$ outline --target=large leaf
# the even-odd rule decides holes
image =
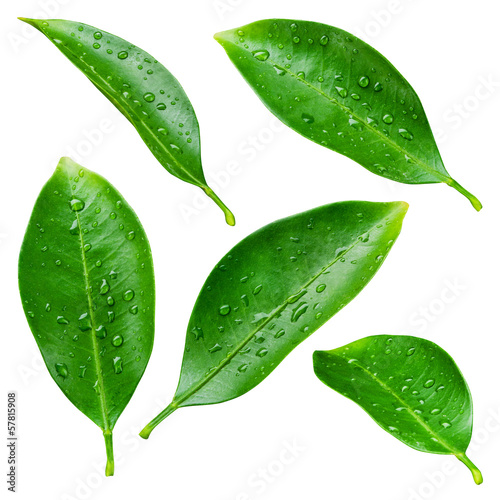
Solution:
[[[443,182],[453,187],[466,196],[477,210],[482,209],[479,201],[449,176],[443,164],[422,105],[415,91],[393,65],[372,47],[345,31],[320,23],[279,19],[259,21],[236,29],[215,34],[215,38],[223,46],[231,60],[268,109],[287,125],[309,139],[354,160],[373,173],[398,182],[416,184]]]
[[[146,438],[157,424],[179,407],[217,403],[235,398],[247,392],[264,380],[291,351],[349,302],[363,289],[380,267],[398,235],[408,205],[402,202],[380,203],[349,201],[320,207],[267,225],[244,239],[224,256],[206,280],[195,305],[188,325],[185,351],[178,388],[171,404],[142,431],[141,436]]]
[[[200,187],[224,211],[227,223],[234,226],[234,216],[211,189],[207,185],[202,169],[200,147],[199,125],[191,103],[180,84],[172,74],[150,54],[122,39],[104,31],[82,23],[63,20],[40,20],[19,18],[42,32],[103,93],[132,124],[151,151],[168,172],[182,180]]]
[[[461,373],[452,358],[442,349],[430,341],[409,336],[395,336],[380,335],[365,338],[331,351],[316,351],[313,356],[314,370],[319,379],[331,388],[357,403],[385,430],[412,448],[424,452],[454,455],[469,467],[477,484],[482,482],[481,473],[468,458],[465,453],[470,442],[472,430],[472,401],[469,389]]]
[[[51,376],[71,402],[103,430],[108,458],[106,474],[113,475],[112,429],[130,399],[147,365],[153,346],[155,294],[153,266],[148,240],[136,215],[120,194],[102,177],[83,168],[68,158],[62,158],[55,172],[42,190],[36,202],[24,239],[19,260],[19,285],[23,305],[28,322]]]

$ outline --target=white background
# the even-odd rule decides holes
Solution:
[[[131,498],[228,500],[330,498],[386,500],[455,499],[498,499],[500,488],[500,423],[497,241],[499,236],[498,157],[500,74],[498,63],[498,6],[491,0],[470,2],[419,0],[306,0],[200,0],[182,1],[10,0],[0,5],[2,78],[2,161],[0,187],[0,234],[2,361],[2,402],[8,389],[19,391],[19,457],[18,498],[49,500]],[[17,287],[17,258],[24,231],[37,195],[54,170],[59,157],[67,154],[112,182],[137,212],[149,237],[155,262],[158,304],[155,348],[142,382],[115,429],[116,476],[103,478],[104,444],[100,430],[65,399],[44,368],[21,308]],[[358,298],[294,351],[268,379],[244,397],[219,405],[181,409],[158,427],[147,442],[137,437],[138,430],[169,402],[176,387],[188,318],[202,283],[220,257],[246,235],[273,220],[320,205],[347,199],[382,201],[405,200],[411,205],[400,237],[380,272]],[[212,36],[215,32],[269,17],[316,20],[353,32],[382,52],[409,80],[422,100],[450,174],[482,200],[485,209],[477,214],[465,198],[445,185],[409,186],[378,178],[350,160],[309,141],[279,125],[245,83]],[[331,349],[372,334],[412,334],[436,341],[454,357],[470,385],[475,405],[475,427],[469,456],[483,471],[485,484],[476,487],[468,470],[454,458],[413,451],[383,431],[355,404],[323,386],[313,374],[311,356],[314,349]],[[19,21],[16,16],[62,18],[84,22],[121,36],[154,54],[181,81],[196,110],[201,127],[203,163],[207,179],[237,216],[237,227],[226,227],[220,210],[193,187],[166,174],[125,119],[47,39]],[[298,449],[294,459],[279,465],[285,443]],[[238,163],[238,174],[224,174],[229,161]],[[198,213],[185,217],[186,206]]]

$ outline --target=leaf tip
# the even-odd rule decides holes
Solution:
[[[17,18],[17,19],[26,23],[30,25],[39,30],[41,30],[39,23],[40,21],[36,19],[20,17]]]

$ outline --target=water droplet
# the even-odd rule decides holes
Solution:
[[[126,59],[128,56],[128,52],[126,51],[122,51],[118,53],[118,58],[124,60],[122,59]]]
[[[96,42],[96,43],[93,44],[93,48],[95,49],[99,49],[101,46],[100,44]]]
[[[329,41],[329,37],[327,35],[323,35],[320,39],[319,41],[320,45],[325,46],[327,45]]]
[[[96,380],[93,386],[93,388],[95,392],[95,393],[99,395],[100,394],[100,390],[98,380]]]
[[[303,314],[307,311],[308,307],[308,303],[306,302],[300,302],[292,311],[291,318],[291,322],[297,322]]]
[[[58,324],[66,325],[70,323],[69,322],[64,316],[58,316],[56,320]]]
[[[130,231],[127,235],[127,239],[130,240],[130,241],[135,239],[135,233],[134,231]]]
[[[115,315],[114,311],[108,311],[108,323],[113,323],[115,319]]]
[[[452,425],[450,422],[446,421],[441,421],[440,424],[443,428],[447,429],[453,426]]]
[[[408,129],[401,128],[399,131],[400,136],[407,140],[413,140],[414,137],[412,133],[407,130]]]
[[[95,331],[96,337],[100,338],[98,339],[102,339],[106,338],[107,334],[107,331],[105,326],[104,325],[100,325]]]
[[[370,82],[370,81],[369,77],[365,76],[361,76],[358,81],[358,85],[363,88],[367,88]]]
[[[130,301],[134,298],[135,294],[135,293],[132,289],[125,291],[122,296],[124,301]]]
[[[102,295],[104,295],[109,292],[110,288],[110,286],[106,279],[103,279],[101,284],[99,293]]]
[[[111,271],[109,274],[110,278],[113,279],[117,279],[118,275],[119,274],[115,271]]]
[[[57,375],[61,376],[64,379],[66,379],[69,373],[67,365],[63,363],[56,363],[55,366],[55,370],[56,368]]]
[[[260,61],[266,61],[269,57],[270,53],[266,50],[256,50],[252,52],[253,57]]]
[[[219,344],[217,343],[209,349],[209,351],[211,354],[219,351],[222,349],[222,346]]]
[[[138,312],[138,306],[136,305],[129,307],[129,312],[134,315],[136,315]]]
[[[256,353],[257,356],[262,358],[263,357],[268,354],[268,349],[264,348],[260,348]]]
[[[247,307],[249,306],[249,300],[247,295],[245,294],[241,296],[241,299],[244,305]]]
[[[302,290],[295,294],[287,298],[287,302],[290,304],[292,304],[296,302],[307,293],[307,291],[306,289],[302,289]]]
[[[393,123],[394,119],[393,115],[389,114],[385,114],[383,117],[383,122],[387,124],[389,124]]]
[[[341,98],[346,98],[348,94],[348,90],[342,87],[338,87],[337,85],[336,89]]]
[[[85,365],[81,365],[83,366],[79,366],[79,375],[78,373],[79,378],[84,378],[87,368]]]
[[[246,372],[246,369],[247,371],[249,365],[247,364],[243,364],[238,367],[238,371],[241,373]]]
[[[438,408],[436,408],[432,410],[431,409],[430,414],[435,415],[440,414],[442,410]]]
[[[255,342],[259,344],[263,343],[265,341],[265,337],[263,333],[262,332],[258,332],[260,333],[255,334],[254,339]]]
[[[85,205],[85,204],[83,201],[76,198],[74,198],[70,202],[69,201],[71,210],[78,212],[84,209]]]
[[[83,313],[79,318],[79,329],[83,332],[87,331],[92,329],[92,326],[91,319],[88,313]]]
[[[349,121],[349,125],[358,131],[362,131],[364,128],[362,124],[357,120],[350,118]]]
[[[435,382],[435,380],[433,379],[429,379],[422,385],[426,388],[430,388],[434,386]]]
[[[231,309],[230,305],[225,304],[227,305],[222,305],[219,309],[219,314],[223,316],[225,316],[229,314],[231,310]]]
[[[293,43],[297,44],[300,43],[300,37],[296,36],[295,35],[292,39]]]
[[[202,328],[198,327],[194,327],[191,331],[191,333],[193,333],[195,340],[203,339],[204,338],[204,334]]]
[[[326,284],[321,284],[316,287],[316,292],[319,293],[323,292],[326,288]]]
[[[155,99],[155,95],[153,93],[149,92],[148,92],[144,94],[143,97],[146,102],[153,102]]]
[[[263,285],[261,284],[254,288],[254,289],[252,293],[254,294],[252,295],[258,295],[261,291],[263,287]]]
[[[113,358],[113,366],[115,374],[119,374],[123,372],[123,362],[121,357],[117,357]]]
[[[379,92],[383,90],[383,85],[379,82],[377,82],[374,86],[374,90],[375,92]]]
[[[409,348],[406,354],[408,356],[412,356],[415,352],[416,348],[412,347],[410,348]]]
[[[122,345],[123,343],[123,339],[122,335],[118,334],[113,337],[111,342],[113,346],[118,347]]]
[[[314,123],[315,120],[314,117],[306,113],[302,113],[302,120],[306,123],[310,124]]]

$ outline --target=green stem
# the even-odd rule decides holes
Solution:
[[[227,224],[231,226],[235,226],[235,218],[231,211],[228,208],[215,193],[212,189],[207,186],[206,187],[202,187],[202,189],[206,194],[209,197],[222,209],[225,215],[225,219]]]
[[[478,211],[482,210],[482,205],[480,201],[472,194],[468,191],[466,189],[453,179],[449,179],[451,180],[447,184],[452,187],[462,194],[467,198],[468,198],[474,208]]]
[[[472,474],[475,482],[478,486],[479,485],[483,482],[483,478],[481,473],[480,471],[465,454],[457,454],[456,457],[468,467]]]
[[[176,403],[173,402],[159,414],[148,424],[144,428],[139,435],[144,439],[148,439],[151,433],[158,424],[160,423],[175,411],[179,408]]]
[[[112,430],[104,430],[103,433],[105,442],[107,461],[105,471],[105,476],[114,476],[114,462],[113,447]]]

